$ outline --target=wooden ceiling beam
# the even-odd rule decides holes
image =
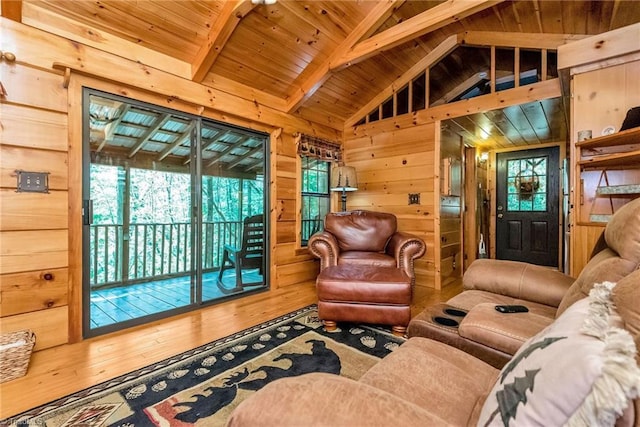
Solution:
[[[420,61],[414,65],[385,89],[378,94],[349,118],[345,123],[345,127],[353,126],[357,122],[364,116],[370,112],[375,106],[380,104],[396,91],[411,81],[423,71],[430,67],[453,50],[458,45],[459,35],[451,35],[430,52]],[[425,83],[428,85],[428,81]]]
[[[516,47],[528,49],[546,49],[557,50],[561,45],[588,37],[588,35],[569,34],[531,33],[480,31],[467,31],[459,35],[460,44],[483,46],[510,47]]]
[[[636,23],[631,25],[610,31],[604,34],[591,36],[584,39],[567,45],[561,46],[558,50],[558,70],[561,70],[597,61],[602,61],[627,54],[640,52],[640,23]]]
[[[409,19],[369,38],[357,44],[337,61],[331,64],[331,71],[338,70],[363,61],[384,51],[438,29],[500,3],[505,0],[448,0]]]
[[[192,64],[192,80],[196,82],[201,82],[209,71],[235,29],[242,19],[258,5],[248,0],[224,1],[220,14],[214,21],[208,34],[206,43],[201,46]]]
[[[31,2],[24,2],[23,23],[30,26],[85,45],[161,70],[183,78],[190,78],[190,64],[167,55],[142,46],[96,28],[87,26]]]
[[[302,83],[297,80],[293,83],[294,91],[288,95],[288,103],[286,111],[290,112],[296,109],[305,101],[314,94],[331,75],[330,71],[333,63],[348,52],[359,40],[368,35],[377,28],[387,19],[403,4],[405,0],[388,0],[383,2],[379,2],[373,9],[358,25],[323,63],[308,77]]]
[[[468,31],[455,35],[450,36],[410,69],[377,95],[345,121],[345,128],[351,127],[378,105],[422,72],[436,63],[459,45],[496,46],[558,50],[559,46],[588,37],[587,35],[564,34],[547,34],[517,33],[482,31]],[[465,81],[465,85],[470,83]]]
[[[544,33],[544,28],[542,22],[542,17],[541,15],[539,1],[537,0],[533,0],[533,4],[536,16],[536,18],[538,26],[539,33]]]
[[[1,12],[1,16],[12,20],[18,22],[22,22],[22,0],[1,0],[0,3]]]

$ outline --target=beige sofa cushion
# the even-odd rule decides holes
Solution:
[[[461,337],[480,343],[512,355],[529,339],[554,321],[553,317],[540,315],[532,312],[514,313],[500,313],[495,308],[497,304],[489,303],[483,303],[475,306],[462,320],[458,330]]]
[[[436,414],[447,424],[458,426],[475,425],[476,420],[471,418],[475,412],[475,406],[481,407],[485,396],[495,381],[498,370],[464,352],[456,350],[443,343],[419,337],[410,339],[370,369],[360,378],[359,382],[387,392],[415,405],[432,414]],[[441,425],[439,424],[429,424],[426,419],[424,425]]]
[[[636,343],[640,343],[640,270],[638,270],[618,282],[612,293],[612,298],[616,306],[616,309],[625,323],[625,327],[632,335],[636,341]]]
[[[640,370],[635,361],[636,349],[632,336],[622,328],[623,322],[615,311],[610,295],[613,283],[596,284],[588,297],[574,303],[556,321],[523,345],[501,372],[482,409],[479,425],[507,425],[511,422],[515,425],[613,425],[640,392]]]
[[[587,295],[593,284],[605,281],[617,282],[640,267],[640,197],[626,204],[617,211],[606,227],[604,234],[608,249],[602,251],[591,259],[585,267],[576,281],[567,292],[558,307],[557,317],[572,304]]]

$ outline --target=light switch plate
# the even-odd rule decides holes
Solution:
[[[20,170],[16,170],[17,178],[17,187],[16,192],[30,192],[49,193],[48,188],[48,172],[32,172]]]

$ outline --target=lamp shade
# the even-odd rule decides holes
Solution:
[[[356,171],[354,167],[346,166],[338,166],[333,168],[331,174],[331,191],[357,191],[357,182]]]

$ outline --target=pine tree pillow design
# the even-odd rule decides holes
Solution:
[[[636,348],[632,336],[622,327],[622,321],[615,312],[610,296],[614,284],[607,282],[594,285],[589,297],[575,303],[564,312],[554,323],[526,342],[502,370],[483,407],[478,426],[571,426],[584,425],[595,426],[614,425],[616,419],[640,392],[640,370],[635,361]]]

